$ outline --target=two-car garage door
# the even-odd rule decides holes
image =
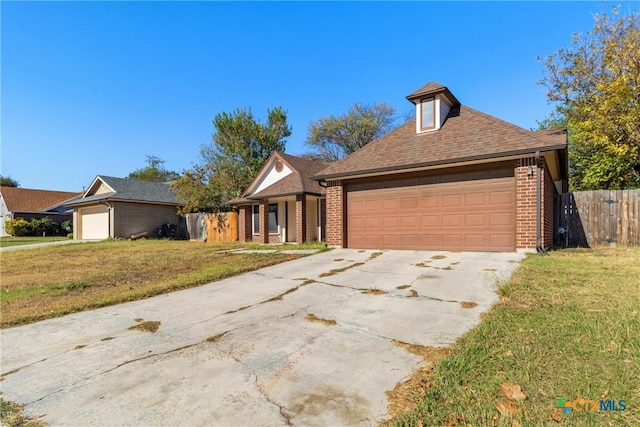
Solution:
[[[470,250],[475,251],[515,251],[515,229],[516,225],[514,168],[501,169],[473,171],[442,175],[438,175],[351,184],[346,187],[347,227],[347,247],[357,248]]]

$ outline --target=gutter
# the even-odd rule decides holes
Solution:
[[[113,238],[111,227],[112,211],[112,205],[110,204],[106,201],[100,199],[99,203],[106,206],[108,209],[108,235]]]

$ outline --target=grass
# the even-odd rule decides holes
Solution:
[[[410,412],[397,414],[389,424],[399,426],[434,425],[531,426],[564,424],[575,426],[623,426],[640,425],[640,291],[637,281],[640,276],[640,248],[597,248],[556,251],[547,255],[528,255],[508,283],[500,287],[501,301],[484,316],[480,325],[465,335],[452,347],[450,355],[440,359],[421,388],[413,394],[413,408]],[[560,398],[570,402],[579,399],[595,400],[625,400],[626,411],[572,411],[564,416],[554,408]],[[506,398],[503,389],[505,385],[521,387],[526,398],[522,400]]]
[[[136,241],[108,241],[78,245],[68,245],[7,252],[2,254],[2,285],[0,295],[1,318],[0,327],[10,327],[76,312],[144,298],[164,293],[196,286],[301,257],[302,255],[283,252],[277,253],[224,253],[227,249],[246,247],[239,243],[207,243],[161,240],[140,240]]]
[[[16,237],[11,236],[7,237],[0,237],[0,247],[7,247],[27,245],[33,244],[54,242],[55,241],[63,241],[70,240],[65,236],[57,236],[35,237]]]
[[[0,398],[0,420],[3,427],[41,427],[45,425],[42,421],[25,418],[23,414],[23,406]]]

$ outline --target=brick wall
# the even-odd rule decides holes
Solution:
[[[344,189],[341,182],[329,182],[328,184],[326,198],[326,241],[327,245],[332,246],[342,247],[344,240],[343,213]]]
[[[238,237],[240,242],[251,241],[252,239],[252,205],[239,206],[238,219]]]
[[[267,198],[261,201],[259,208],[259,243],[269,243],[269,202]]]
[[[307,231],[306,221],[307,209],[307,201],[305,195],[296,195],[296,242],[300,244],[306,241]]]
[[[516,163],[515,171],[516,185],[516,249],[535,249],[537,244],[536,239],[537,218],[536,214],[537,200],[537,169],[534,156],[529,158],[519,159]],[[540,158],[542,175],[541,184],[541,246],[546,247],[553,245],[554,221],[554,201],[555,187],[547,169],[543,158]],[[528,176],[528,167],[532,166],[533,176]]]

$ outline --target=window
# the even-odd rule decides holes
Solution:
[[[427,130],[435,128],[435,102],[434,98],[430,98],[426,99],[422,99],[420,104],[421,108],[420,110],[421,130]]]
[[[259,205],[253,205],[253,213],[252,217],[253,227],[253,233],[254,235],[258,235],[260,231],[259,228]]]
[[[278,234],[278,204],[268,204],[269,228],[269,234]],[[253,229],[253,234],[256,235],[260,234],[260,210],[259,205],[253,205],[252,219]]]
[[[276,204],[269,204],[269,233],[272,234],[278,234],[278,205]]]

